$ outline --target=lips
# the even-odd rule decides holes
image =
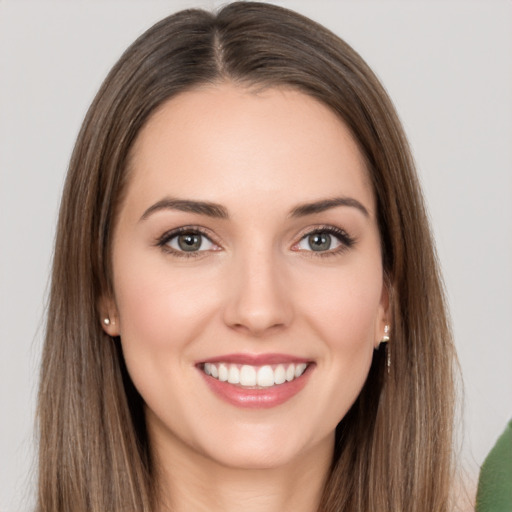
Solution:
[[[211,390],[219,397],[231,404],[239,407],[254,408],[265,408],[277,406],[289,400],[303,389],[314,366],[313,362],[300,358],[277,354],[256,355],[234,354],[212,359],[202,362],[196,365]]]

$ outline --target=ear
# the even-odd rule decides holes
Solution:
[[[380,344],[383,340],[385,335],[389,335],[386,329],[391,330],[390,319],[390,297],[392,293],[392,287],[388,280],[384,277],[378,312],[376,317],[375,332],[375,342],[374,347],[378,348]]]
[[[114,300],[110,297],[102,296],[98,302],[99,320],[105,333],[112,337],[120,336],[120,325],[117,307]]]

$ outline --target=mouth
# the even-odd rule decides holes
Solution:
[[[221,382],[224,382],[244,388],[252,389],[267,388],[281,385],[288,382],[292,382],[302,376],[308,367],[308,363],[292,363],[257,366],[246,364],[242,365],[233,363],[223,362],[217,363],[205,363],[199,366],[205,374]]]
[[[314,362],[303,359],[276,355],[249,356],[245,355],[233,355],[201,362],[196,365],[209,388],[216,395],[225,401],[238,407],[247,408],[268,408],[283,404],[299,393],[306,385],[315,366]]]

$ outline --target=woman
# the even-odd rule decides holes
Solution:
[[[430,232],[408,146],[390,100],[369,68],[348,45],[314,22],[277,6],[242,2],[229,5],[216,14],[187,10],[163,20],[140,37],[117,62],[94,100],[78,138],[66,182],[59,221],[39,401],[40,444],[39,511],[170,510],[274,510],[286,508],[306,511],[449,510],[454,354]]]

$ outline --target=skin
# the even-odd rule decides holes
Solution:
[[[129,184],[117,219],[112,250],[114,297],[103,301],[103,312],[112,322],[103,328],[112,336],[119,335],[130,376],[145,402],[148,432],[159,470],[162,510],[168,505],[174,510],[314,511],[317,507],[332,457],[335,428],[357,397],[367,376],[374,349],[383,337],[388,302],[383,277],[375,201],[361,153],[344,123],[331,111],[316,100],[295,90],[270,88],[256,92],[227,83],[192,90],[171,99],[154,114],[138,136],[131,155]],[[231,353],[257,354],[280,353],[308,359],[313,363],[305,388],[282,405],[265,409],[244,409],[223,401],[208,388],[196,362]],[[176,252],[177,238],[159,245],[165,232],[184,226],[202,227],[208,236],[192,258]],[[150,209],[164,198],[211,202],[222,206],[230,218],[220,218],[168,208]],[[307,234],[328,225],[343,231],[355,241],[349,246],[333,237],[331,249],[313,252]],[[337,197],[354,199],[368,212],[350,205],[332,207],[320,212],[299,216],[289,215],[298,205]]]

